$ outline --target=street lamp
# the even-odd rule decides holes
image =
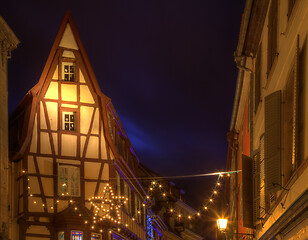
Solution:
[[[218,219],[217,222],[218,229],[223,232],[225,232],[227,227],[227,221],[228,223],[227,219]]]

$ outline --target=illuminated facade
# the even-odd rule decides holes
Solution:
[[[13,239],[62,239],[66,240],[115,239],[146,239],[146,207],[142,204],[146,198],[146,194],[136,178],[136,167],[139,161],[122,126],[109,98],[104,95],[100,89],[70,14],[66,13],[39,81],[27,94],[10,117],[10,154],[14,169],[13,179],[14,183],[14,234]],[[102,207],[97,212],[97,205]],[[116,203],[120,199],[122,203]]]
[[[240,36],[235,56],[236,63],[239,68],[235,98],[230,130],[228,134],[229,148],[227,165],[229,170],[242,170],[242,172],[231,177],[228,184],[229,214],[229,226],[228,233],[235,238],[235,236],[247,239],[252,238],[249,234],[253,234],[255,239],[308,239],[308,223],[307,219],[308,211],[308,152],[305,147],[308,141],[307,115],[308,109],[307,101],[308,91],[306,63],[307,62],[308,2],[301,0],[283,0],[259,1],[247,0],[241,26]]]
[[[10,220],[11,216],[11,212],[9,209],[11,206],[11,198],[10,194],[11,188],[9,179],[10,167],[8,152],[8,88],[7,65],[7,61],[11,56],[11,51],[15,49],[19,43],[19,41],[13,32],[2,17],[0,15],[0,117],[0,183],[0,239],[9,239],[11,230]]]

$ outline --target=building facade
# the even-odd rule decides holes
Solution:
[[[9,178],[11,169],[8,154],[8,148],[9,150],[8,141],[8,86],[7,61],[11,56],[11,51],[15,49],[19,43],[19,41],[13,32],[2,17],[0,15],[0,117],[1,115],[0,122],[0,239],[8,239],[10,235],[10,228],[11,210],[10,212],[11,204],[10,194],[11,188]]]
[[[239,41],[235,56],[238,69],[238,76],[230,130],[228,134],[229,149],[227,166],[229,170],[242,170],[237,175],[231,176],[228,186],[229,204],[229,228],[227,232],[228,238],[261,239],[308,239],[307,207],[308,191],[308,152],[306,146],[308,139],[307,96],[308,92],[306,62],[307,64],[308,2],[304,0],[291,0],[285,1],[279,0],[263,1],[247,0],[242,20]]]
[[[70,13],[66,13],[38,83],[30,90],[12,114],[10,118],[10,156],[13,167],[12,181],[14,186],[12,194],[14,203],[14,219],[12,239],[27,240],[51,240],[138,239],[158,240],[163,239],[174,239],[165,237],[163,233],[169,230],[164,221],[153,213],[153,199],[146,188],[141,184],[139,168],[140,162],[130,142],[110,99],[101,92]]]

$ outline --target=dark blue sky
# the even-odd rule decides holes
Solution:
[[[1,4],[0,13],[22,42],[9,62],[9,108],[10,112],[15,108],[26,92],[36,84],[42,71],[55,38],[65,11],[70,10],[73,16],[96,76],[103,92],[110,97],[129,137],[140,159],[146,166],[163,175],[181,175],[213,172],[224,169],[226,164],[227,146],[226,134],[229,128],[236,82],[237,70],[233,58],[233,53],[236,49],[244,4],[244,0],[237,1],[223,0],[218,1],[202,0],[138,0],[56,1],[6,1]],[[215,179],[211,178],[184,180],[176,182],[187,194],[187,199],[197,208],[208,196]]]

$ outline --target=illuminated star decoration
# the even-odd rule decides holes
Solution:
[[[96,224],[100,223],[100,222],[108,220],[117,225],[121,225],[121,215],[120,210],[121,206],[127,203],[128,200],[129,199],[123,196],[115,196],[113,192],[112,188],[107,182],[107,184],[104,188],[103,192],[103,196],[98,196],[92,197],[88,199],[92,207],[93,215],[91,228],[94,229]],[[84,222],[87,224],[88,222],[89,221]]]

